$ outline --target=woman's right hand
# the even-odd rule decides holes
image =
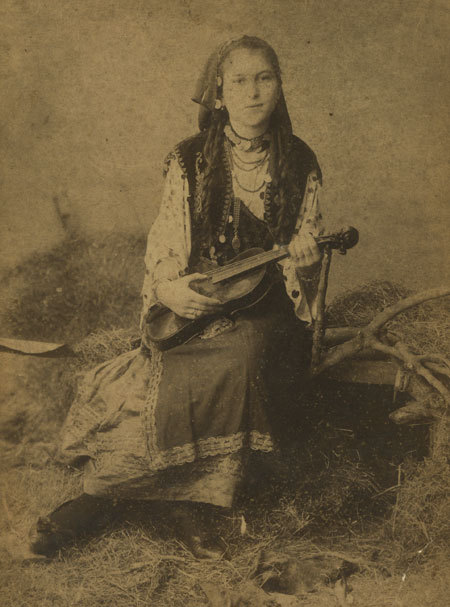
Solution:
[[[206,280],[206,275],[199,273],[195,273],[171,281],[167,280],[162,281],[156,288],[156,294],[160,302],[179,316],[190,319],[195,319],[203,316],[220,312],[222,305],[220,301],[214,298],[205,296],[197,292],[190,288],[190,283],[195,280]]]

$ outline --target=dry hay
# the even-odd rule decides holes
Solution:
[[[408,563],[399,568],[389,561],[390,572],[385,569],[386,556],[376,556],[374,548],[384,550],[380,542],[354,536],[349,541],[341,540],[339,545],[330,541],[318,545],[302,533],[289,537],[279,535],[280,527],[272,527],[269,522],[262,526],[251,517],[247,517],[247,534],[240,536],[238,520],[227,522],[228,531],[220,531],[229,549],[228,559],[217,561],[197,561],[171,535],[163,532],[164,523],[143,513],[136,517],[130,516],[126,522],[108,530],[87,544],[78,544],[48,565],[31,565],[25,568],[11,564],[1,552],[0,603],[5,607],[26,607],[30,605],[72,607],[97,607],[113,605],[123,607],[151,605],[155,607],[211,607],[204,590],[215,589],[217,593],[247,601],[227,604],[261,607],[266,603],[254,601],[257,589],[264,584],[271,593],[273,576],[283,573],[285,562],[290,564],[291,577],[281,576],[281,581],[295,584],[297,599],[284,595],[286,604],[322,607],[337,604],[332,584],[326,586],[326,577],[331,578],[339,565],[346,561],[362,571],[349,578],[357,603],[369,607],[383,607],[390,604],[406,607],[437,607],[444,604],[447,597],[445,579],[441,568],[431,563],[422,563],[420,570]],[[49,466],[44,484],[38,471],[26,469],[16,471],[2,487],[11,518],[2,524],[1,530],[11,526],[27,525],[58,503],[74,494],[73,476]],[[289,517],[283,513],[285,504],[280,504],[279,520]],[[276,605],[276,595],[266,595]]]
[[[329,325],[334,326],[362,326],[371,321],[375,314],[401,299],[410,295],[412,292],[401,286],[393,284],[387,281],[373,281],[360,286],[335,298],[328,307],[327,312],[327,320]]]
[[[96,365],[116,357],[139,346],[139,332],[135,329],[120,329],[102,330],[100,329],[90,334],[82,340],[72,347],[77,357],[80,369],[88,369]]]
[[[265,526],[260,533],[254,531],[252,521],[248,520],[248,533],[243,537],[239,530],[240,519],[222,519],[220,531],[229,552],[228,559],[207,562],[196,560],[174,537],[165,525],[164,517],[155,517],[142,506],[141,512],[129,514],[123,522],[86,544],[79,544],[65,552],[48,566],[33,565],[25,569],[12,565],[3,553],[2,581],[0,585],[0,603],[6,607],[18,607],[30,604],[49,605],[76,605],[83,607],[115,604],[119,607],[128,607],[135,604],[178,607],[209,605],[202,587],[202,583],[237,593],[246,589],[250,580],[255,578],[263,550],[283,550],[284,543],[277,537],[277,532]],[[43,484],[41,472],[28,468],[12,471],[2,479],[3,506],[0,510],[0,532],[13,531],[19,537],[36,519],[79,491],[79,478],[60,469],[49,465]],[[308,539],[296,538],[290,545],[289,556],[299,556],[317,552]]]
[[[396,488],[396,500],[390,517],[385,526],[385,530],[388,536],[396,541],[403,549],[406,555],[418,554],[427,556],[433,553],[446,552],[450,543],[450,477],[449,454],[450,450],[449,431],[449,422],[448,417],[442,419],[434,431],[446,435],[440,439],[445,448],[434,454],[434,458],[428,457],[419,463],[406,461],[404,466],[399,471],[399,482]]]
[[[87,543],[78,545],[64,552],[52,563],[45,565],[31,565],[23,569],[9,562],[3,553],[0,557],[3,565],[0,586],[0,601],[3,607],[25,607],[31,604],[87,607],[145,605],[160,607],[198,607],[209,604],[205,591],[213,589],[227,596],[239,598],[248,607],[261,607],[266,604],[257,600],[265,596],[277,605],[271,596],[262,594],[258,589],[284,569],[285,564],[297,564],[288,581],[293,584],[301,602],[307,594],[310,605],[324,605],[323,596],[328,600],[333,598],[330,588],[324,585],[344,560],[371,567],[359,550],[352,549],[342,554],[323,549],[301,534],[289,538],[280,534],[281,527],[260,524],[249,516],[245,535],[241,534],[241,521],[238,516],[218,522],[217,526],[228,550],[228,558],[217,561],[198,561],[173,537],[163,518],[155,517],[143,506],[141,512],[128,514],[125,520]],[[3,479],[4,505],[0,511],[3,515],[0,530],[11,529],[18,533],[32,524],[34,520],[77,492],[78,488],[72,475],[51,466],[46,470],[45,485],[39,472],[31,469],[16,470]],[[282,522],[284,504],[280,504],[279,518]],[[280,581],[286,583],[286,575]]]

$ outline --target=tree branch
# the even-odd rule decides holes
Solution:
[[[332,327],[330,328],[326,328],[324,335],[323,342],[324,345],[331,347],[349,340],[357,335],[359,331],[359,328],[353,327]]]
[[[435,374],[437,374],[445,376],[449,378],[450,378],[450,369],[439,364],[426,360],[421,363],[428,369]]]
[[[320,273],[317,300],[317,317],[314,324],[314,328],[312,350],[311,367],[313,370],[319,365],[322,354],[322,346],[325,330],[325,307],[326,295],[328,284],[328,278],[332,255],[331,245],[325,245],[324,252]]]
[[[421,376],[443,396],[447,403],[450,401],[450,392],[443,383],[439,380],[427,369],[419,362],[417,360],[417,356],[411,353],[407,345],[401,342],[397,342],[394,349],[398,350],[407,364],[411,364],[414,371]]]
[[[342,361],[353,356],[365,349],[364,341],[364,337],[361,330],[357,335],[353,338],[328,350],[322,358],[321,362],[315,366],[311,366],[311,372],[313,376],[318,375],[326,369],[337,364]]]
[[[400,313],[405,311],[409,308],[424,302],[428,300],[442,297],[450,295],[450,287],[439,287],[423,291],[403,299],[384,310],[375,317],[365,328],[366,332],[376,333],[382,326]]]
[[[315,357],[311,366],[311,372],[313,376],[318,375],[326,369],[343,361],[364,350],[376,350],[384,353],[388,356],[398,359],[410,366],[441,394],[448,400],[450,393],[445,386],[426,368],[421,363],[421,358],[411,354],[405,345],[402,353],[395,347],[401,344],[392,333],[387,335],[389,342],[393,345],[382,344],[374,335],[382,328],[384,324],[405,310],[428,300],[450,295],[450,287],[440,287],[424,291],[404,299],[387,308],[377,315],[366,327],[359,329],[352,329],[348,332],[348,336],[355,335],[350,339],[333,347],[320,359],[317,355],[317,348],[320,344],[316,343]],[[448,363],[444,359],[438,361]],[[435,358],[429,355],[428,359]]]
[[[450,400],[450,392],[441,381],[439,381],[427,368],[426,370],[419,361],[420,358],[410,352],[406,345],[398,341],[395,346],[390,346],[382,343],[375,338],[372,338],[371,343],[371,347],[376,350],[398,359],[404,362],[409,370],[413,371],[419,375],[439,393],[442,395],[447,402]]]
[[[423,355],[420,355],[420,361],[424,363],[435,363],[441,366],[444,366],[450,369],[450,361],[446,358],[442,356],[433,354],[427,354]]]

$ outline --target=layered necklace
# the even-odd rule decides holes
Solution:
[[[263,188],[271,182],[269,171],[270,139],[269,132],[252,139],[246,139],[241,137],[232,129],[231,125],[227,125],[224,130],[227,139],[225,147],[232,179],[239,188],[250,195],[250,199],[259,192],[258,199],[263,199],[265,204],[265,194]],[[232,246],[236,253],[240,250],[239,230],[241,199],[233,196],[233,214],[228,218],[232,221],[234,235],[232,241]],[[222,233],[219,238],[220,243],[225,240]]]
[[[268,165],[270,141],[270,134],[267,132],[253,139],[247,139],[240,136],[235,132],[229,123],[224,130],[226,136],[230,142],[229,149],[231,150],[230,159],[230,164],[233,178],[240,189],[251,194],[258,192],[271,180],[268,171]],[[254,181],[252,185],[248,182]]]
[[[264,186],[268,178],[266,165],[269,155],[269,150],[266,151],[261,158],[251,161],[246,161],[242,159],[234,148],[232,148],[232,174],[238,186],[243,190],[250,193],[255,193],[261,190]],[[253,186],[245,186],[240,180],[238,176],[238,171],[247,174],[249,178],[251,172],[254,179]],[[255,185],[260,181],[262,175],[262,180],[259,185]]]

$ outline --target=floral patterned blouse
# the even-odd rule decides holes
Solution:
[[[191,226],[190,209],[188,200],[189,192],[188,182],[176,157],[171,158],[165,180],[163,195],[159,213],[149,232],[147,249],[145,258],[146,272],[142,291],[143,303],[141,323],[150,307],[157,302],[156,287],[161,280],[173,280],[185,275],[188,271],[188,265],[191,249]],[[318,274],[311,279],[305,281],[298,275],[292,257],[278,262],[282,268],[287,293],[294,304],[296,315],[301,320],[311,324],[316,314],[316,306]],[[319,207],[320,182],[316,171],[312,171],[308,176],[303,202],[297,222],[296,230],[305,229],[315,237],[322,233],[322,219]],[[240,187],[239,173],[233,175],[233,190],[236,197],[240,198],[256,217],[263,220],[264,206],[260,196],[255,196]]]

